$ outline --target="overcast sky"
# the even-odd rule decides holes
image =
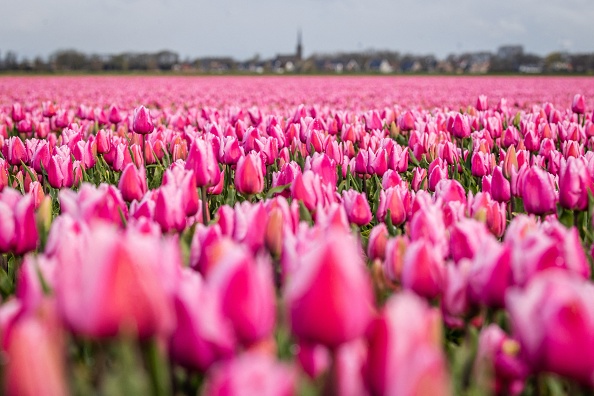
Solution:
[[[155,51],[167,48],[177,52],[183,57],[214,56],[228,55],[241,60],[258,54],[264,58],[295,51],[297,29],[302,28],[304,55],[372,49],[390,49],[404,53],[425,54],[432,53],[442,58],[451,53],[482,50],[495,51],[501,44],[523,44],[525,51],[542,55],[555,51],[594,52],[594,0],[588,0],[274,0],[147,0],[2,0],[0,31],[0,54],[12,49],[22,57],[46,56],[58,49],[75,49],[88,53],[106,54],[127,51]]]

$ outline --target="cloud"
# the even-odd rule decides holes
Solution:
[[[265,57],[294,50],[297,29],[303,29],[305,55],[317,52],[352,51],[364,48],[388,49],[414,53],[434,53],[441,57],[456,51],[495,50],[500,44],[522,43],[528,51],[542,54],[562,48],[594,52],[594,41],[586,38],[594,37],[594,2],[590,0],[502,0],[497,2],[470,0],[369,0],[364,2],[352,0],[303,0],[299,2],[288,0],[220,0],[216,2],[205,0],[94,0],[82,2],[78,0],[24,0],[20,2],[8,2],[3,8],[3,15],[8,15],[0,26],[0,53],[10,49],[27,56],[47,55],[59,48],[76,48],[85,52],[108,53],[127,51],[153,51],[169,47],[183,56],[230,55],[242,60],[258,53]]]

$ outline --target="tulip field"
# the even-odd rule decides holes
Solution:
[[[594,78],[542,77],[0,77],[0,393],[8,395],[303,395],[585,395],[594,394],[594,285],[592,278],[594,231]]]

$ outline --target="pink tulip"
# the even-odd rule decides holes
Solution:
[[[350,222],[360,226],[368,224],[372,218],[372,214],[365,193],[359,193],[354,190],[345,190],[343,193],[343,205],[344,207]]]
[[[218,184],[221,174],[216,158],[213,147],[203,139],[197,138],[191,144],[186,163],[186,169],[194,171],[194,175],[197,187],[209,187]]]
[[[175,324],[172,302],[169,296],[162,267],[181,265],[172,253],[173,249],[166,245],[176,242],[130,231],[124,234],[105,224],[96,223],[77,241],[69,241],[77,246],[66,253],[64,245],[56,271],[62,275],[56,279],[55,290],[59,311],[68,328],[77,334],[90,337],[111,337],[123,333],[145,339],[155,335],[169,335],[173,329]],[[171,285],[169,289],[175,289],[176,285]]]
[[[471,161],[471,171],[473,176],[481,177],[487,175],[491,173],[492,165],[492,155],[488,153],[485,153],[481,151],[476,151],[472,154]]]
[[[178,189],[182,191],[182,207],[184,208],[186,216],[193,216],[199,211],[199,199],[193,171],[184,169],[185,164],[182,161],[174,163],[169,169],[167,169],[163,175],[162,185],[168,184],[172,184]]]
[[[377,214],[376,214],[379,221],[385,221],[389,209],[390,212],[390,219],[393,225],[397,226],[403,224],[408,217],[411,209],[411,198],[410,193],[407,188],[400,185],[397,186],[388,188],[388,189],[380,191],[380,196]]]
[[[68,394],[67,379],[63,354],[64,342],[63,335],[56,316],[54,305],[49,301],[45,301],[34,313],[22,313],[8,329],[4,329],[2,343],[6,361],[3,371],[3,394],[13,396],[54,395],[59,396]]]
[[[164,184],[156,190],[154,199],[155,203],[154,214],[154,220],[160,225],[163,232],[167,232],[174,231],[181,232],[185,229],[187,224],[186,213],[186,208],[184,205],[184,191],[180,189],[175,185],[170,183],[171,184]]]
[[[56,153],[50,158],[47,170],[49,183],[53,188],[70,187],[74,184],[74,171],[72,159],[70,157],[70,151],[67,146],[56,147]]]
[[[277,362],[270,355],[254,352],[249,352],[216,366],[209,374],[205,387],[204,394],[209,395],[232,396],[292,396],[296,393],[297,381],[297,375],[293,368],[284,363]]]
[[[303,370],[310,378],[315,379],[328,369],[331,363],[331,358],[329,350],[322,345],[319,344],[313,345],[301,342],[297,354],[297,361]]]
[[[445,268],[443,260],[435,247],[423,240],[418,240],[413,242],[407,247],[402,266],[402,270],[401,281],[404,288],[411,290],[419,295],[429,299],[432,299],[440,295],[443,285]]]
[[[36,248],[38,235],[35,215],[34,198],[30,195],[22,196],[17,191],[10,188],[5,188],[0,194],[0,252],[4,253],[8,252],[12,252],[16,254],[23,254]]]
[[[141,105],[141,106],[136,108],[134,111],[133,123],[132,128],[134,132],[140,134],[144,135],[152,133],[154,129],[154,126],[152,118],[148,109]]]
[[[438,312],[412,293],[404,292],[388,299],[381,316],[375,319],[368,334],[368,346],[369,350],[365,372],[372,393],[376,395],[451,395],[450,380],[445,357],[442,351],[440,316]]]
[[[378,259],[383,260],[385,256],[386,249],[386,245],[389,236],[387,228],[385,223],[380,223],[372,228],[370,232],[368,241],[367,250],[367,255],[370,260]]]
[[[195,370],[206,371],[213,363],[232,356],[235,348],[235,341],[230,323],[226,319],[223,313],[219,294],[204,283],[200,275],[190,270],[185,270],[182,277],[181,282],[174,298],[175,313],[177,318],[177,324],[169,340],[169,353],[173,361],[184,366]]]
[[[437,184],[442,180],[448,178],[448,174],[447,163],[440,158],[437,158],[430,164],[427,172],[428,176],[427,181],[428,179],[428,187],[430,191],[435,191]]]
[[[506,298],[506,306],[510,316],[514,335],[520,343],[522,355],[533,371],[537,372],[544,371],[551,372],[574,379],[590,386],[594,384],[593,378],[594,368],[594,312],[591,302],[594,297],[594,286],[589,282],[564,271],[550,270],[537,275],[524,289],[513,289],[508,292]]]
[[[123,199],[128,202],[135,200],[140,201],[146,192],[147,188],[146,172],[144,167],[142,165],[139,170],[134,164],[130,163],[124,169],[120,178],[118,187],[122,194]]]
[[[356,243],[350,235],[338,228],[330,230],[301,257],[295,271],[291,276],[285,290],[285,297],[289,314],[292,332],[302,341],[316,343],[320,343],[332,348],[363,335],[371,318],[373,303],[371,285],[365,271],[365,266],[357,249]],[[351,298],[356,295],[356,299]]]
[[[367,173],[371,175],[376,175],[382,177],[388,168],[386,151],[383,149],[379,149],[375,153],[370,150],[369,153],[367,169]]]
[[[415,191],[423,190],[427,189],[427,170],[423,168],[418,168],[418,167],[413,170],[413,178],[411,184],[412,189]]]
[[[582,95],[578,94],[576,94],[573,99],[571,108],[574,113],[579,114],[585,114],[585,99]]]
[[[532,225],[524,225],[522,230],[522,218],[516,217],[512,222],[505,238],[506,243],[510,244],[512,248],[512,267],[514,283],[521,286],[526,284],[530,279],[538,274],[551,268],[560,268],[576,274],[586,279],[590,278],[591,270],[581,244],[579,234],[576,228],[567,229],[559,223],[550,223],[545,225],[544,229],[539,229]]]
[[[101,154],[109,153],[112,145],[111,134],[110,130],[100,129],[97,133],[96,137],[97,147],[97,152]]]
[[[406,111],[398,117],[398,127],[403,131],[409,131],[413,129],[414,129],[415,118],[413,114],[409,111]]]
[[[237,241],[242,243],[251,249],[255,254],[265,243],[266,224],[268,219],[268,214],[262,202],[258,202],[253,204],[245,200],[243,203],[235,203],[233,221],[233,238]]]
[[[554,185],[549,174],[545,171],[537,167],[533,166],[527,170],[523,178],[523,183],[521,191],[521,195],[524,201],[524,207],[527,213],[531,213],[539,215],[555,212],[557,199]]]
[[[383,270],[385,277],[394,283],[400,284],[402,280],[402,273],[405,254],[410,243],[409,239],[405,236],[398,236],[388,240],[385,245],[385,258],[383,264]]]
[[[490,307],[499,308],[503,308],[505,303],[504,299],[506,292],[513,282],[511,263],[511,250],[509,246],[503,245],[492,238],[484,238],[478,246],[480,253],[474,256],[469,278],[469,294],[471,299],[477,304],[482,304]]]
[[[228,137],[224,137],[221,143],[219,151],[219,158],[222,163],[229,165],[235,165],[243,155],[243,152],[239,145],[238,139],[232,135]]]
[[[477,249],[485,239],[491,238],[491,235],[488,231],[484,223],[471,219],[463,219],[455,224],[449,229],[450,233],[450,247],[449,251],[452,258],[456,263],[463,258],[472,259],[479,250]]]
[[[297,174],[291,186],[291,194],[293,199],[302,201],[306,208],[311,211],[315,209],[318,204],[324,203],[324,194],[322,190],[322,185],[320,177],[312,171],[306,171],[302,174]]]
[[[2,158],[0,158],[0,193],[4,188],[8,186],[9,180],[9,174],[7,162]]]
[[[476,104],[475,106],[477,110],[482,111],[484,111],[488,109],[488,103],[487,96],[485,95],[479,95],[477,99]]]
[[[30,154],[31,161],[31,165],[36,172],[41,173],[43,169],[47,170],[49,165],[50,157],[50,147],[47,141],[40,141],[35,148],[31,156]]]
[[[13,103],[11,111],[11,117],[14,122],[17,123],[25,119],[26,115],[22,108],[21,104],[17,102],[18,103]]]
[[[511,198],[510,182],[506,179],[500,166],[496,166],[493,170],[491,184],[491,197],[498,202],[508,202]]]
[[[463,114],[458,113],[448,115],[447,124],[447,129],[454,137],[459,138],[465,138],[470,136],[471,132],[471,128],[467,116]]]
[[[567,209],[578,210],[586,210],[588,206],[588,194],[593,191],[593,181],[584,161],[580,158],[571,157],[566,160],[561,160],[561,168],[559,174],[559,202],[561,206]]]
[[[524,388],[526,378],[529,373],[528,368],[521,358],[521,347],[517,341],[506,334],[496,324],[492,324],[483,328],[479,336],[477,356],[475,362],[475,370],[476,376],[485,375],[491,378],[487,383],[488,389],[495,394],[506,394],[515,396],[521,394]]]
[[[466,192],[461,184],[458,180],[448,179],[442,179],[436,184],[435,189],[435,196],[441,198],[445,203],[455,201],[466,203]]]
[[[99,219],[123,226],[122,218],[126,219],[128,214],[128,209],[123,199],[119,190],[113,185],[101,184],[98,188],[88,183],[82,183],[78,192],[68,189],[64,189],[60,190],[60,203],[62,214],[68,214],[74,217],[88,222],[94,219]]]
[[[232,249],[227,251],[219,261],[218,265],[208,274],[207,283],[220,293],[223,313],[230,320],[238,340],[243,344],[248,346],[265,339],[271,335],[274,329],[275,321],[275,291],[272,276],[273,265],[261,255],[254,260],[251,253],[240,246],[236,246]]]
[[[240,158],[237,164],[235,176],[235,186],[238,192],[248,195],[258,194],[264,190],[264,171],[265,169],[259,154],[255,152],[250,152],[250,153]]]
[[[463,259],[456,263],[449,263],[446,267],[443,286],[443,294],[440,303],[445,325],[449,327],[463,329],[466,325],[467,321],[476,313],[476,305],[469,299],[468,286],[472,262],[467,259]]]
[[[19,137],[14,136],[4,141],[3,154],[7,162],[11,165],[21,165],[21,161],[26,163],[29,158],[27,151],[23,142]]]
[[[122,115],[120,111],[117,106],[112,104],[109,109],[109,122],[113,124],[117,124],[121,122],[123,119]],[[136,115],[136,110],[135,112],[135,117]],[[136,132],[139,133],[141,132]]]
[[[337,174],[336,167],[328,155],[318,153],[314,153],[312,156],[307,158],[305,164],[304,171],[310,170],[319,175],[323,182],[332,186],[335,186],[337,183]]]

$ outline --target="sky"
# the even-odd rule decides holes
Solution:
[[[367,50],[389,50],[415,54],[433,54],[443,60],[448,54],[476,51],[495,52],[501,44],[522,44],[526,52],[543,55],[556,51],[568,51],[573,53],[594,52],[594,0],[393,0],[175,0],[1,0],[3,17],[0,26],[0,57],[10,49],[21,57],[47,56],[58,49],[75,49],[86,53],[109,54],[125,52],[154,52],[166,48],[177,52],[183,59],[208,56],[229,56],[242,61],[258,54],[261,58],[269,58],[281,53],[295,52],[297,30],[302,29],[304,55]]]

